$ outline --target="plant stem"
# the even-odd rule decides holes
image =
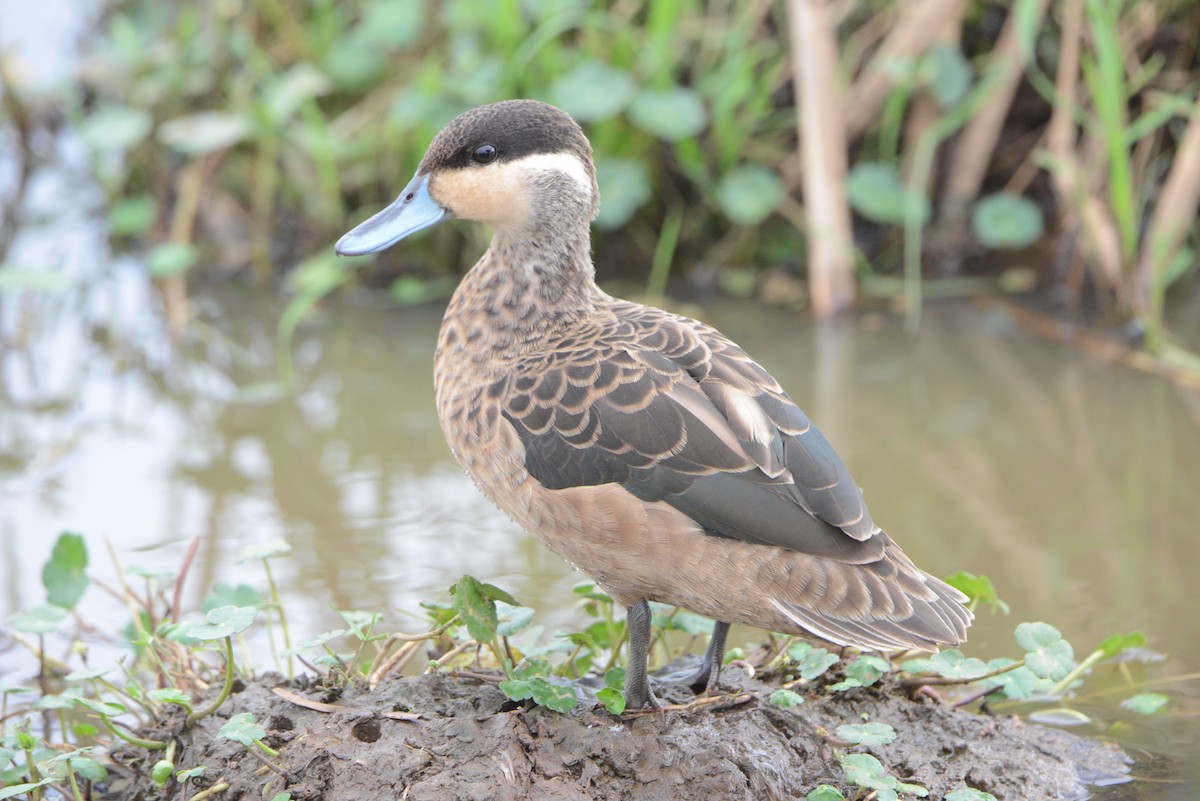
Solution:
[[[29,769],[31,783],[37,783],[41,781],[41,776],[38,770],[36,761],[33,756],[33,748],[21,746],[25,754],[25,759]],[[34,787],[31,791],[31,797],[32,801],[41,801],[42,795],[40,787]]]
[[[227,782],[220,782],[207,789],[202,791],[191,797],[191,801],[203,801],[213,795],[227,790],[231,785]]]
[[[83,797],[80,790],[69,758],[66,762],[67,775],[72,792],[75,801],[84,801]]]
[[[1050,695],[1060,695],[1068,688],[1070,684],[1080,677],[1084,672],[1104,657],[1104,651],[1098,649],[1094,651],[1070,672],[1050,690]]]
[[[167,747],[167,742],[151,740],[140,738],[122,731],[115,726],[107,716],[100,716],[100,719],[109,732],[118,738],[130,744],[150,750],[161,750]]]
[[[289,630],[285,613],[281,603],[276,584],[267,559],[263,559],[263,562],[271,594],[273,607],[278,614],[285,650],[289,652],[292,648]],[[294,661],[290,652],[287,657],[288,665],[288,680],[294,678]]]
[[[221,692],[214,702],[203,709],[192,713],[186,720],[186,726],[190,726],[207,716],[215,712],[228,697],[232,690],[234,671],[234,656],[231,636],[224,637],[225,647],[226,675],[224,685]]]
[[[911,677],[900,681],[902,687],[915,687],[937,685],[945,685],[968,684],[988,679],[1016,669],[1025,665],[1024,659],[995,669],[981,675],[969,678],[954,678],[941,676],[929,677]]]

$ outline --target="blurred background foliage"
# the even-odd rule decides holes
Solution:
[[[186,281],[245,273],[264,286],[284,276],[297,300],[285,330],[318,298],[349,281],[390,290],[403,303],[445,295],[486,244],[486,230],[446,225],[373,261],[335,259],[330,245],[344,230],[389,201],[410,176],[432,136],[459,111],[501,98],[536,97],[563,107],[583,124],[594,146],[603,202],[594,242],[601,276],[645,282],[649,295],[661,295],[673,272],[739,294],[804,305],[805,222],[791,57],[806,58],[806,47],[788,24],[800,0],[694,0],[598,3],[581,0],[445,0],[228,0],[191,4],[111,0],[86,44],[82,83],[56,98],[88,147],[115,240],[148,249],[147,268],[163,282],[176,319],[185,319]],[[1050,286],[1141,326],[1157,348],[1165,341],[1162,312],[1168,287],[1196,270],[1196,192],[1200,182],[1200,114],[1197,110],[1199,5],[1193,0],[1016,0],[1012,3],[925,0],[903,3],[872,1],[827,4],[840,59],[828,82],[845,107],[845,146],[853,164],[841,189],[853,210],[858,282],[867,293],[896,298],[911,311],[924,295]],[[5,117],[19,133],[32,131],[41,99],[6,72]]]

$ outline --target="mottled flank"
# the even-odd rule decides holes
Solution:
[[[431,171],[433,187],[470,186],[470,202],[449,191],[435,198],[449,209],[482,207],[476,196],[489,188],[487,167],[457,158],[483,143],[502,144],[494,186],[512,197],[493,197],[491,205],[523,211],[487,221],[496,228],[492,245],[459,286],[445,314],[435,365],[438,413],[454,454],[482,491],[520,525],[579,568],[630,610],[631,666],[626,691],[632,704],[654,703],[644,676],[649,600],[679,605],[720,621],[697,686],[715,681],[728,623],[737,622],[868,649],[930,648],[963,642],[971,617],[959,592],[917,568],[873,520],[851,475],[831,446],[773,378],[738,346],[704,323],[608,296],[595,285],[588,228],[597,203],[594,187],[554,170],[548,152],[574,156],[593,177],[589,144],[571,118],[544,104],[514,100],[466,113],[439,135],[420,169]]]

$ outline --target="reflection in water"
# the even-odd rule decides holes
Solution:
[[[92,545],[93,574],[110,577],[100,538],[110,538],[123,561],[161,569],[177,566],[188,538],[199,535],[205,543],[187,588],[193,609],[216,580],[262,583],[257,566],[234,563],[241,546],[283,536],[295,552],[277,566],[300,637],[335,625],[328,607],[386,609],[394,626],[466,572],[498,583],[533,607],[550,630],[572,619],[570,586],[583,578],[517,530],[479,495],[452,461],[435,420],[430,365],[441,310],[329,305],[302,329],[295,345],[300,388],[289,396],[272,383],[277,306],[241,289],[214,290],[195,299],[199,320],[178,350],[168,349],[140,271],[116,265],[100,291],[0,297],[6,344],[0,360],[0,505],[2,614],[40,593],[37,572],[53,536],[65,528],[82,532]],[[1011,629],[1019,620],[1044,619],[1059,625],[1082,652],[1108,634],[1140,628],[1185,671],[1200,662],[1200,617],[1190,593],[1200,549],[1192,528],[1200,515],[1200,400],[1162,381],[1088,360],[1016,329],[1004,314],[969,305],[934,306],[916,339],[903,335],[898,319],[864,316],[818,330],[789,314],[724,303],[707,308],[704,316],[760,358],[833,440],[866,493],[874,514],[921,566],[941,576],[962,568],[991,575],[1014,611],[1010,618],[982,612],[967,650],[983,657],[1012,654]],[[23,314],[27,336],[18,338],[12,321]]]

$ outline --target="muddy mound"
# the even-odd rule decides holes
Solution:
[[[229,786],[214,797],[226,800],[267,798],[286,790],[295,800],[356,801],[363,799],[536,799],[540,801],[626,799],[675,801],[685,795],[698,799],[798,799],[823,782],[847,789],[837,751],[874,754],[894,777],[926,787],[932,799],[969,785],[1004,799],[1078,798],[1086,795],[1086,782],[1115,780],[1126,772],[1128,759],[1114,747],[1036,725],[955,710],[887,683],[843,693],[811,692],[800,705],[786,710],[766,701],[774,687],[731,669],[721,683],[729,694],[683,710],[615,717],[583,706],[568,715],[510,702],[492,682],[444,675],[396,678],[372,690],[359,686],[333,690],[309,679],[290,683],[267,676],[244,686],[214,716],[183,732],[181,718],[148,735],[177,738],[176,769],[207,765],[204,775],[191,779],[184,795],[174,777],[161,789],[149,780],[150,764],[161,756],[126,748],[115,756],[130,770],[111,784],[108,797],[141,800],[190,798],[220,783]],[[249,711],[266,730],[264,743],[280,752],[276,758],[215,735],[230,716]],[[890,744],[866,747],[847,745],[830,735],[839,725],[866,720],[890,724],[898,736]],[[660,690],[666,701],[691,702],[687,690]]]

